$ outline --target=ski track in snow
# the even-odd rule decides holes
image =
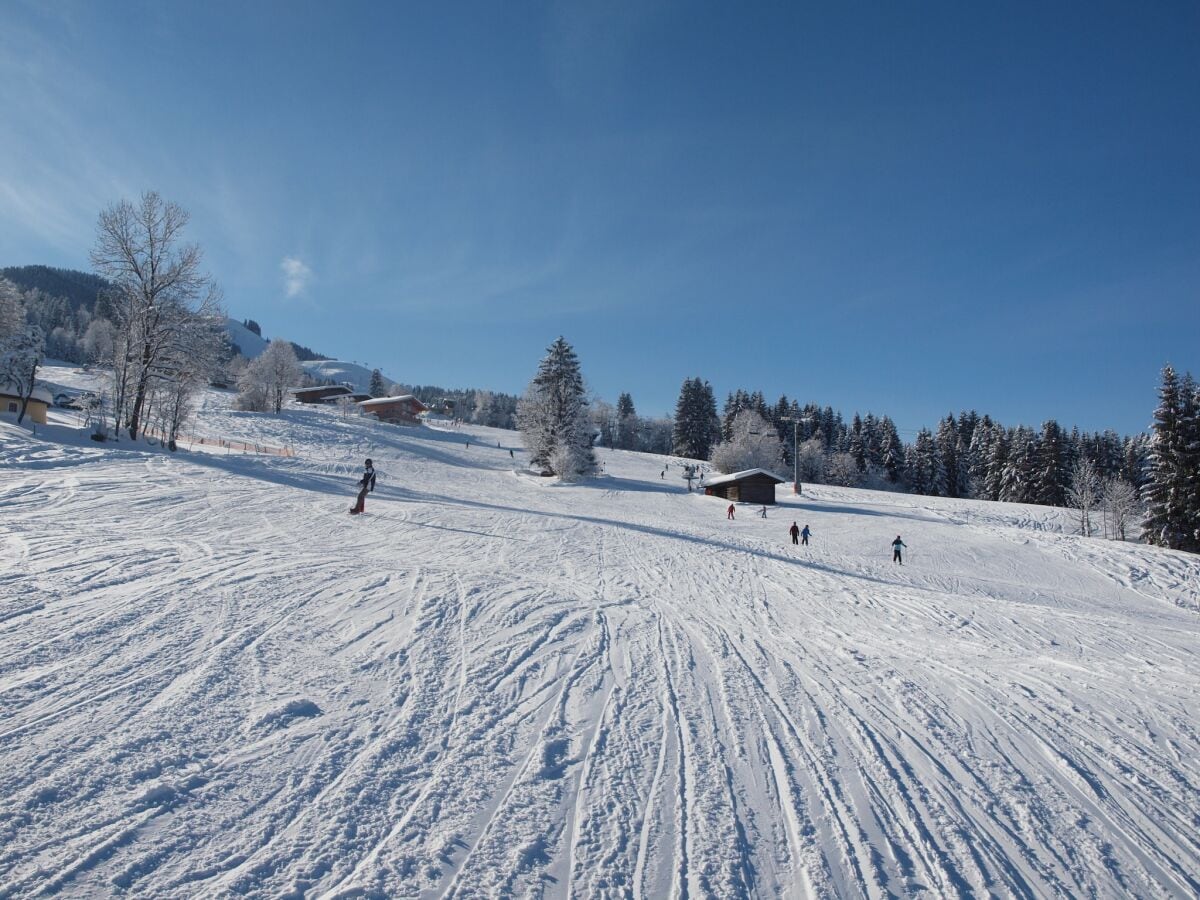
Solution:
[[[1071,536],[1065,511],[816,487],[802,504],[787,498],[763,521],[749,508],[727,523],[723,503],[660,480],[661,458],[601,450],[606,476],[562,486],[513,472],[515,434],[478,428],[438,433],[343,420],[329,410],[292,411],[279,418],[230,412],[227,394],[207,393],[196,432],[296,448],[294,459],[85,445],[63,427],[37,437],[2,423],[0,430],[0,895],[331,897],[894,897],[1197,896],[1200,880],[1200,560],[1180,554]],[[347,516],[361,459],[371,455],[381,474],[363,517]],[[794,518],[813,527],[813,546],[793,549],[784,533]],[[890,564],[889,540],[899,531],[912,550],[904,568]]]

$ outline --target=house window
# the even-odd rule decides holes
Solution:
[[[13,401],[8,401],[8,412],[13,413],[17,413],[19,410],[18,404]]]

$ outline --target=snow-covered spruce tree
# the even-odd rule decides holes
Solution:
[[[0,343],[0,384],[17,393],[21,401],[17,419],[18,425],[23,421],[36,381],[37,370],[42,361],[45,343],[41,328],[34,324],[24,324],[16,333],[10,335]]]
[[[211,318],[219,313],[220,292],[210,277],[200,271],[202,255],[198,245],[182,243],[184,230],[189,218],[187,212],[175,203],[165,202],[156,192],[146,192],[136,206],[125,199],[100,212],[96,242],[90,257],[96,270],[113,284],[106,300],[119,334],[114,370],[115,417],[118,427],[122,421],[133,439],[141,430],[144,408],[154,380],[169,376],[163,368],[164,360],[180,346],[192,317]]]
[[[299,384],[304,374],[290,342],[280,339],[273,339],[260,356],[249,363],[239,380],[238,408],[243,410],[280,412],[288,389]]]
[[[904,476],[904,446],[894,422],[888,416],[884,416],[880,423],[880,465],[887,480],[893,484],[901,482]]]
[[[717,445],[712,451],[711,460],[717,470],[725,474],[756,468],[761,468],[771,472],[783,472],[784,464],[783,446],[774,427],[755,410],[748,408],[738,412],[731,424],[731,439]]]
[[[944,472],[941,459],[934,441],[933,434],[927,429],[920,429],[913,447],[908,448],[906,467],[906,480],[911,491],[918,494],[937,495],[944,482]]]
[[[621,449],[630,450],[638,449],[640,426],[633,400],[629,393],[620,393],[616,408],[616,446]]]
[[[953,497],[958,496],[959,477],[958,440],[957,425],[953,414],[948,414],[939,424],[935,438],[935,442],[941,465],[942,476],[935,492],[942,496]]]
[[[1142,533],[1149,543],[1180,550],[1200,551],[1200,514],[1197,482],[1200,463],[1200,413],[1196,387],[1189,374],[1180,378],[1169,364],[1163,369],[1159,405],[1154,414],[1149,480],[1143,492],[1147,502],[1147,515]]]
[[[26,314],[22,294],[15,284],[4,278],[0,277],[0,346],[21,332],[26,321]]]
[[[378,398],[386,396],[387,391],[382,374],[380,369],[376,368],[371,373],[368,391],[372,398]]]
[[[565,481],[592,474],[596,467],[586,391],[578,359],[572,347],[560,336],[549,348],[518,407],[517,420],[524,442],[531,455],[531,465],[551,472]]]
[[[698,377],[684,380],[677,403],[673,431],[673,452],[677,455],[693,459],[708,459],[715,444],[721,434],[720,421],[717,416],[715,397],[710,384]]]

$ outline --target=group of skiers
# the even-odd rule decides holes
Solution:
[[[365,462],[364,474],[357,483],[360,488],[355,506],[350,509],[350,514],[359,514],[365,511],[365,503],[366,495],[374,490],[376,482],[376,475],[372,460],[368,458]],[[801,529],[795,520],[788,530],[793,545],[808,546],[812,532],[807,524]],[[902,550],[907,547],[898,534],[892,543],[893,553],[893,562],[903,565]],[[735,503],[730,503],[727,509],[727,519],[734,520],[736,508]],[[762,518],[766,517],[766,507],[763,506]],[[665,468],[662,473],[665,477]]]

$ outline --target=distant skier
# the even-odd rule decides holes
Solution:
[[[903,542],[899,534],[892,543],[894,553],[893,556],[893,561],[903,566],[901,550],[906,548],[906,546]]]
[[[811,532],[807,524],[804,528],[801,533],[802,545],[807,546],[809,543],[809,539]]]
[[[515,459],[514,453],[512,449],[509,449],[510,459]]]
[[[767,518],[767,506],[764,504],[761,509],[760,516],[765,519]]]
[[[797,523],[793,522],[792,526],[789,528],[789,532],[793,545],[797,545],[799,542],[800,530]]]
[[[358,514],[364,512],[365,508],[365,500],[367,493],[373,492],[376,481],[376,475],[373,465],[372,460],[368,458],[365,462],[364,474],[358,483],[360,489],[357,499],[356,505],[350,509],[350,514]]]
[[[727,519],[731,520],[735,520],[735,506],[732,502],[728,507],[727,512]]]

